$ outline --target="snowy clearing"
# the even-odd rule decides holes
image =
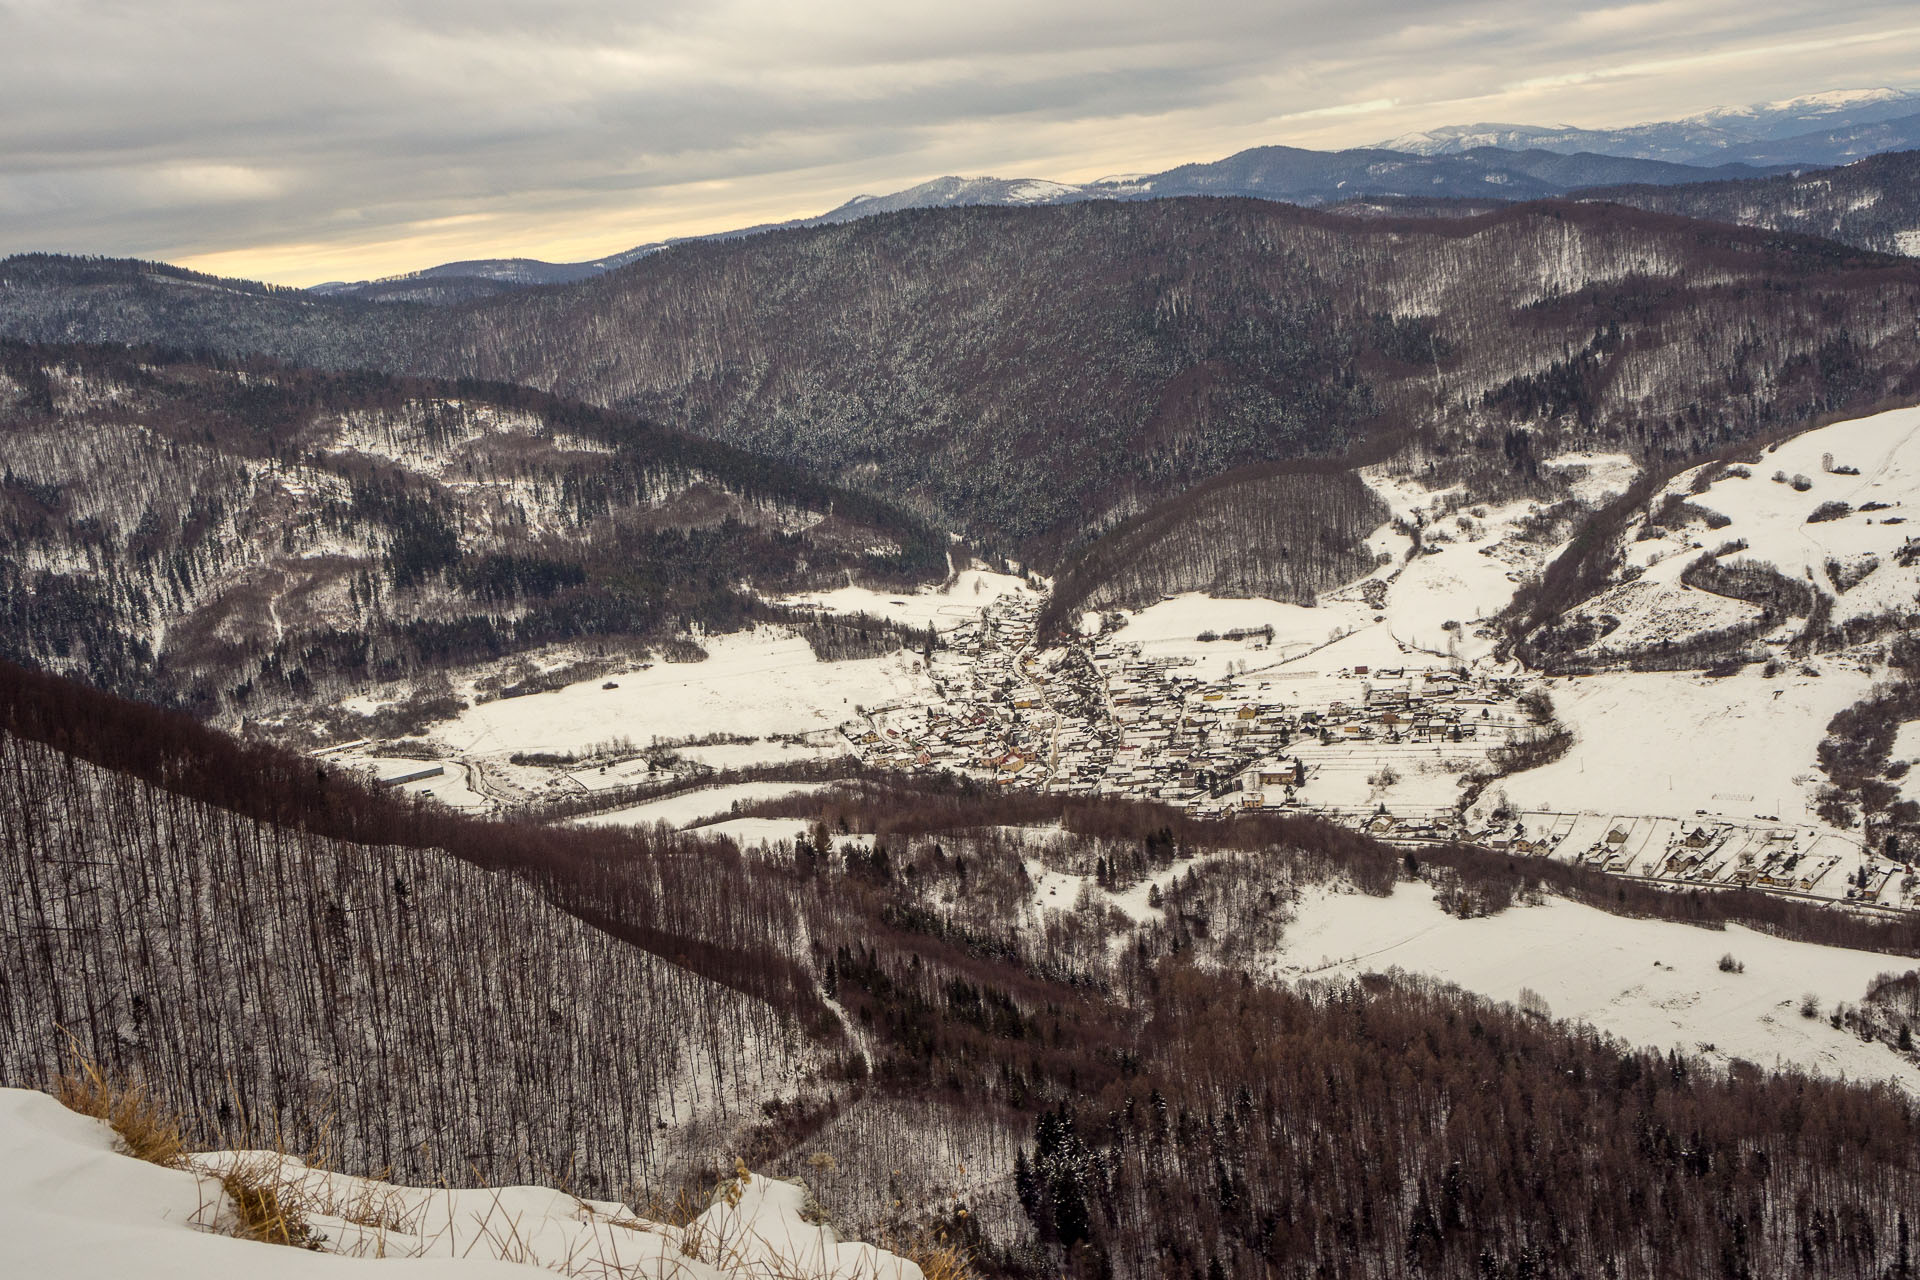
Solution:
[[[727,819],[697,828],[701,836],[729,838],[742,849],[776,846],[784,841],[789,843],[812,827],[812,822],[804,818],[761,818],[750,817]],[[850,844],[864,851],[869,851],[874,846],[871,834],[848,834],[835,832],[833,836],[834,848],[840,849]]]
[[[1788,440],[1694,494],[1693,488],[1718,467],[1696,468],[1676,477],[1664,492],[1710,514],[1665,530],[1638,530],[1627,546],[1629,563],[1645,571],[1638,580],[1597,597],[1588,608],[1620,616],[1621,626],[1606,638],[1609,647],[1638,644],[1741,621],[1758,613],[1755,607],[1683,585],[1680,574],[1701,554],[1711,552],[1724,563],[1762,562],[1833,597],[1835,620],[1913,608],[1920,585],[1920,567],[1899,564],[1899,554],[1917,530],[1907,522],[1920,513],[1920,409],[1902,409],[1832,425]]]
[[[685,792],[610,812],[581,817],[575,821],[581,825],[651,826],[663,822],[675,827],[691,827],[702,820],[727,815],[733,806],[818,790],[821,784],[769,781],[720,785]],[[782,819],[785,838],[789,838],[800,823]]]
[[[857,705],[877,705],[925,694],[928,685],[913,656],[900,651],[882,658],[827,663],[817,660],[805,640],[775,627],[703,639],[709,658],[697,663],[661,663],[620,674],[610,690],[602,679],[588,679],[554,691],[478,704],[434,729],[437,736],[465,755],[514,752],[576,752],[621,735],[643,745],[656,737],[675,738],[727,733],[751,736],[804,733],[831,728],[852,716]],[[764,759],[780,759],[778,744],[770,744]]]
[[[1560,720],[1575,730],[1576,745],[1563,759],[1498,783],[1519,808],[1688,817],[1699,811],[1748,818],[1760,813],[1802,819],[1813,796],[1815,749],[1831,716],[1860,698],[1872,684],[1865,674],[1836,666],[1819,678],[1790,673],[1767,679],[1757,667],[1720,679],[1689,673],[1616,673],[1556,681],[1548,685]]]
[[[927,586],[911,593],[884,593],[852,585],[831,591],[803,593],[781,598],[775,602],[795,607],[814,607],[837,613],[862,613],[919,628],[930,626],[941,632],[978,618],[982,608],[1004,595],[1035,595],[1024,579],[1016,576],[996,573],[978,566],[961,571],[950,586]]]
[[[1640,475],[1641,468],[1629,455],[1622,453],[1602,453],[1587,451],[1575,451],[1556,456],[1545,461],[1544,465],[1556,471],[1567,473],[1574,496],[1591,506],[1597,507],[1625,492]]]
[[[1438,910],[1426,886],[1403,884],[1388,899],[1316,888],[1305,893],[1273,965],[1279,977],[1350,976],[1394,968],[1434,977],[1498,1001],[1517,1003],[1524,988],[1543,996],[1555,1018],[1584,1022],[1636,1045],[1679,1049],[1718,1060],[1741,1058],[1766,1067],[1785,1066],[1853,1080],[1887,1081],[1920,1095],[1920,1067],[1881,1044],[1872,1044],[1797,1011],[1804,996],[1813,994],[1823,1013],[1839,1002],[1859,1002],[1876,975],[1913,969],[1913,960],[1774,938],[1735,926],[1718,932],[1670,922],[1624,918],[1558,899],[1465,921]],[[1744,972],[1722,972],[1718,960],[1729,953],[1745,966]]]

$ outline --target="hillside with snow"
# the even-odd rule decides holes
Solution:
[[[8,463],[0,487],[0,597],[13,621],[0,641],[0,654],[83,674],[106,688],[192,703],[227,723],[264,722],[317,746],[381,729],[347,704],[359,695],[391,708],[385,733],[444,709],[447,672],[484,663],[498,676],[516,655],[571,641],[579,662],[672,647],[695,629],[733,630],[774,616],[757,595],[856,581],[911,588],[946,573],[939,537],[911,515],[752,457],[627,418],[525,392],[326,374],[268,363],[232,370],[181,358],[81,348],[8,351],[0,361],[0,422]],[[837,639],[815,633],[813,645],[832,650]]]
[[[1096,1247],[1130,1280],[1159,1276],[1170,1247],[1255,1267],[1215,1168],[1245,1169],[1247,1187],[1316,1184],[1329,1205],[1360,1204],[1374,1167],[1334,1160],[1300,1128],[1335,1118],[1356,1149],[1395,1146],[1427,1182],[1453,1175],[1490,1202],[1566,1219],[1614,1185],[1647,1186],[1690,1216],[1658,1223],[1660,1247],[1716,1254],[1734,1229],[1712,1210],[1718,1191],[1635,1120],[1653,1107],[1710,1150],[1767,1151],[1766,1185],[1798,1200],[1813,1185],[1888,1233],[1910,1171],[1874,1143],[1911,1148],[1912,926],[1796,901],[1664,893],[1556,862],[1544,902],[1538,861],[1443,842],[1391,847],[1278,799],[1282,781],[1204,812],[1043,785],[1094,760],[1074,732],[1108,704],[1121,783],[1160,737],[1151,695],[1167,690],[1225,745],[1314,725],[1304,796],[1337,792],[1340,749],[1446,752],[1468,761],[1530,731],[1525,682],[1492,661],[1412,652],[1399,641],[1439,593],[1390,598],[1409,568],[1548,528],[1523,506],[1491,505],[1420,552],[1442,523],[1399,478],[1371,480],[1405,519],[1380,530],[1382,586],[1339,604],[1356,625],[1303,650],[1302,606],[1176,599],[1133,614],[1145,643],[1235,654],[1194,684],[1126,652],[1110,615],[1067,657],[1034,645],[1035,593],[975,566],[953,583],[978,614],[949,619],[954,588],[890,597],[936,626],[930,652],[895,655],[922,703],[873,707],[836,727],[846,752],[899,759],[947,734],[1023,736],[1021,786],[902,765],[711,783],[689,778],[604,812],[511,809],[505,822],[459,815],[313,758],[277,751],[63,681],[0,667],[0,830],[38,836],[0,840],[6,1053],[14,1083],[48,1082],[77,1045],[184,1110],[199,1156],[167,1175],[103,1151],[104,1134],[36,1095],[0,1095],[0,1221],[31,1255],[115,1275],[138,1249],[164,1274],[364,1265],[369,1254],[438,1273],[536,1262],[591,1274],[887,1277],[893,1258],[839,1238],[948,1244],[981,1276],[1060,1266]],[[543,758],[660,707],[808,716],[809,655],[758,673],[746,646],[707,656],[741,688],[679,691],[706,663],[666,664],[475,704],[510,711],[492,747],[560,777],[600,766]],[[208,1235],[240,1219],[236,1173],[301,1206],[301,1237],[339,1258]],[[1404,685],[1474,732],[1415,741],[1358,733]],[[220,1135],[250,1129],[357,1175],[388,1167],[397,1186],[222,1150]],[[1423,1219],[1416,1195],[1384,1195],[1363,1252],[1387,1257]],[[1582,1255],[1653,1248],[1653,1225],[1636,1216],[1584,1229]],[[1357,1257],[1362,1245],[1311,1219],[1292,1250],[1330,1259]],[[104,1228],[54,1208],[60,1191],[112,1199]],[[1508,1247],[1463,1217],[1461,1270]],[[737,1154],[753,1172],[714,1201],[698,1191]],[[642,1207],[679,1189],[699,1197],[686,1220]],[[759,749],[739,733],[670,751]],[[1559,1134],[1531,1152],[1499,1134]],[[1806,1226],[1783,1213],[1767,1248]],[[1819,1121],[1783,1124],[1783,1097]],[[1189,622],[1237,631],[1178,639]],[[724,1243],[750,1247],[729,1272]]]
[[[1590,625],[1592,639],[1555,652],[1568,660],[1606,660],[1688,644],[1707,632],[1737,633],[1748,638],[1755,652],[1781,652],[1805,630],[1811,616],[1836,629],[1874,618],[1903,617],[1920,603],[1920,530],[1908,521],[1920,513],[1920,410],[1897,410],[1813,430],[1765,450],[1752,461],[1693,468],[1673,478],[1623,532],[1615,585],[1564,614],[1557,628],[1563,635]]]

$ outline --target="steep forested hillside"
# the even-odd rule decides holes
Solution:
[[[45,1084],[60,1067],[65,1035],[117,1069],[139,1069],[161,1095],[197,1119],[199,1140],[284,1141],[291,1150],[328,1150],[346,1166],[432,1180],[524,1181],[541,1169],[604,1195],[629,1195],[636,1181],[668,1176],[685,1128],[754,1106],[829,1056],[831,1021],[775,941],[795,927],[792,910],[756,891],[730,849],[603,831],[590,841],[462,821],[387,798],[297,756],[241,746],[193,722],[0,663],[0,1061],[9,1084]]]
[[[1067,623],[1075,610],[1118,604],[1137,607],[1164,594],[1199,590],[1218,596],[1259,596],[1311,606],[1319,592],[1351,582],[1376,566],[1362,543],[1392,513],[1355,473],[1324,467],[1294,469],[1280,464],[1231,473],[1147,510],[1091,544],[1057,580],[1040,627],[1043,635]]]
[[[1904,151],[1870,157],[1839,168],[1747,181],[1719,181],[1666,186],[1633,185],[1594,188],[1577,193],[1581,200],[1599,200],[1702,219],[1824,237],[1859,248],[1920,257],[1920,151]]]
[[[825,485],[787,467],[621,416],[513,388],[307,372],[262,361],[227,363],[91,348],[0,348],[0,617],[0,653],[83,673],[103,686],[190,701],[204,712],[249,710],[551,641],[614,636],[657,642],[697,625],[725,629],[771,615],[742,584],[775,591],[860,576],[878,583],[909,583],[945,575],[944,540],[887,503]]]
[[[931,515],[973,534],[1010,540],[1048,564],[1077,539],[1216,474],[1256,462],[1341,450],[1360,437],[1425,428],[1445,446],[1497,457],[1507,430],[1532,429],[1544,455],[1564,444],[1602,442],[1655,460],[1682,457],[1819,412],[1920,394],[1919,265],[1773,232],[1729,229],[1602,205],[1534,204],[1452,220],[1355,219],[1258,201],[1187,199],[1035,208],[910,211],[836,226],[673,247],[602,278],[449,308],[336,304],[233,289],[129,265],[17,259],[0,266],[0,331],[23,337],[169,341],[306,360],[518,381],[614,407],[802,464],[816,474],[918,501]]]

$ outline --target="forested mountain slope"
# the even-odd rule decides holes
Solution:
[[[47,1084],[60,1069],[65,1035],[116,1070],[139,1070],[158,1093],[199,1121],[198,1141],[284,1141],[292,1151],[327,1150],[345,1167],[434,1181],[525,1181],[541,1169],[605,1197],[669,1175],[687,1129],[753,1107],[826,1057],[832,1023],[783,955],[792,912],[748,887],[730,850],[608,832],[569,843],[411,808],[293,755],[242,747],[191,722],[0,663],[0,1056],[8,1083]]]
[[[211,363],[149,353],[17,345],[0,349],[0,617],[0,654],[81,672],[103,686],[241,712],[557,640],[606,636],[660,642],[697,625],[728,629],[770,614],[742,584],[778,591],[857,576],[892,585],[945,576],[944,540],[901,510],[730,448],[521,389],[309,372],[267,362]]]
[[[1818,236],[1878,252],[1920,256],[1920,151],[1909,150],[1874,156],[1845,166],[1811,173],[1742,181],[1719,181],[1667,186],[1632,185],[1594,188],[1577,193],[1579,199],[1611,202],[1692,217]]]
[[[800,463],[816,474],[914,500],[954,528],[1015,543],[1046,562],[1099,528],[1207,478],[1249,463],[1342,450],[1361,437],[1423,428],[1447,449],[1497,450],[1510,428],[1539,432],[1540,453],[1596,441],[1652,459],[1681,458],[1816,413],[1920,394],[1920,266],[1820,242],[1597,205],[1537,204],[1440,222],[1350,218],[1257,201],[1185,200],[906,212],[836,226],[676,247],[591,281],[448,308],[343,304],[224,289],[126,265],[18,259],[0,266],[0,330],[18,336],[172,341],[329,364],[359,364],[526,382]]]
[[[1599,439],[1654,456],[1687,451],[1844,400],[1914,392],[1920,343],[1905,320],[1920,299],[1920,270],[1832,248],[1597,208],[1539,205],[1448,223],[1363,223],[1252,201],[1186,201],[903,214],[833,229],[682,249],[603,280],[449,315],[471,331],[476,368],[654,412],[698,431],[930,500],[970,525],[1036,543],[1076,536],[1096,512],[1126,512],[1244,463],[1338,451],[1365,433],[1425,426],[1464,445],[1520,424],[1544,431],[1543,449]]]
[[[184,718],[0,666],[0,1077],[41,1085],[73,1033],[83,1049],[194,1109],[199,1126],[280,1133],[295,1150],[327,1132],[337,1164],[463,1184],[562,1176],[600,1196],[668,1187],[673,1174],[736,1152],[769,1173],[804,1176],[827,1212],[861,1234],[943,1227],[993,1275],[1165,1276],[1169,1271],[1349,1275],[1387,1258],[1386,1275],[1698,1274],[1732,1256],[1759,1273],[1798,1258],[1811,1273],[1876,1279],[1897,1262],[1900,1218],[1916,1195],[1916,1112],[1900,1093],[1738,1064],[1724,1072],[1402,977],[1291,987],[1258,975],[1310,885],[1337,882],[1368,894],[1416,890],[1398,853],[1310,820],[1273,817],[1204,824],[1141,805],[879,784],[766,803],[812,837],[750,856],[674,834],[544,829],[464,820],[367,790],[300,757],[234,743]],[[1624,913],[1755,924],[1912,951],[1912,931],[1773,900],[1667,895],[1557,863],[1539,870],[1557,890]],[[1497,910],[1529,890],[1508,857],[1435,847],[1421,865],[1436,885]],[[1085,887],[1077,896],[1043,897],[1036,879]]]
[[[1325,467],[1295,469],[1282,465],[1230,473],[1146,510],[1091,544],[1056,581],[1041,624],[1042,635],[1068,624],[1076,609],[1148,603],[1162,595],[1197,590],[1225,597],[1257,596],[1308,605],[1322,592],[1362,577],[1376,566],[1364,540],[1392,514],[1354,472]]]

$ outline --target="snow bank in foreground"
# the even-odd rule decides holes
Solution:
[[[1556,898],[1536,907],[1514,907],[1492,917],[1463,920],[1439,911],[1426,887],[1402,884],[1388,899],[1316,889],[1304,896],[1274,963],[1280,976],[1351,976],[1394,968],[1434,977],[1498,1001],[1517,1002],[1524,988],[1541,995],[1556,1018],[1584,1022],[1632,1043],[1866,1081],[1887,1081],[1920,1095],[1920,1068],[1895,1051],[1798,1013],[1802,999],[1811,993],[1825,1012],[1841,1001],[1859,1002],[1876,975],[1913,969],[1912,959],[1785,940],[1736,927],[1717,932],[1670,922],[1624,918]],[[1731,953],[1745,971],[1722,972],[1718,960]]]
[[[366,1275],[484,1280],[495,1277],[644,1275],[669,1280],[735,1280],[772,1275],[858,1280],[925,1280],[918,1266],[868,1245],[840,1243],[832,1230],[805,1221],[801,1187],[756,1176],[736,1185],[736,1203],[721,1200],[683,1229],[647,1222],[618,1204],[582,1200],[552,1189],[525,1187],[452,1191],[402,1187],[316,1171],[269,1153],[212,1153],[194,1158],[202,1172],[167,1169],[118,1154],[106,1124],[68,1111],[47,1094],[7,1088],[0,1095],[0,1249],[10,1275],[96,1280],[129,1276],[207,1280]],[[309,1226],[326,1236],[320,1252],[241,1240],[209,1231],[226,1212],[216,1174],[237,1164],[268,1171],[298,1199],[316,1205]],[[386,1258],[372,1269],[362,1259]]]

